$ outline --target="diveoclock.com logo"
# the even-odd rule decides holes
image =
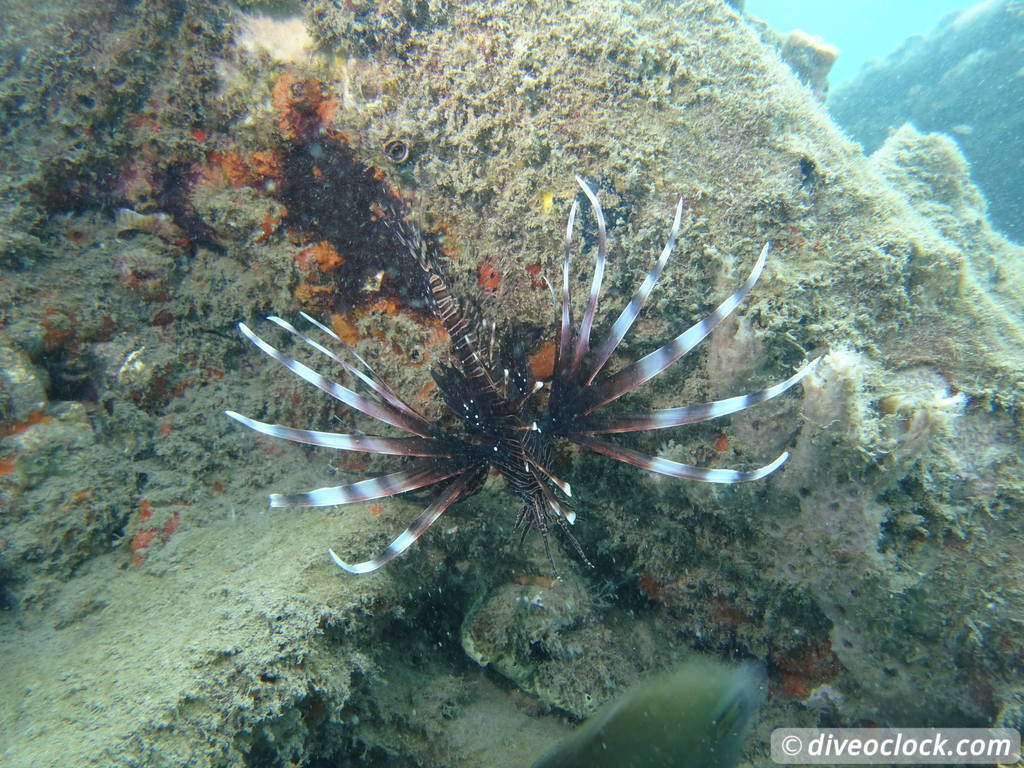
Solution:
[[[773,731],[771,739],[771,756],[774,762],[781,764],[847,764],[885,762],[891,764],[927,763],[994,764],[1010,765],[1020,760],[1020,733],[1014,729],[1000,728],[876,728],[844,729],[780,728]]]

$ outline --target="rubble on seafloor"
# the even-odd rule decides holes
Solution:
[[[399,766],[525,765],[616,691],[697,651],[762,664],[770,690],[745,758],[764,765],[773,726],[865,723],[975,725],[1019,722],[1022,590],[1022,250],[993,232],[962,155],[948,139],[903,127],[869,157],[837,129],[815,96],[729,5],[713,0],[682,3],[342,3],[304,4],[103,3],[13,14],[2,46],[19,54],[0,82],[0,259],[0,390],[0,662],[0,756],[13,765],[309,765],[321,760]],[[353,578],[335,569],[325,550],[358,557],[375,555],[428,503],[419,496],[332,509],[265,509],[265,493],[347,483],[386,466],[361,454],[337,455],[253,437],[222,416],[226,407],[297,427],[351,431],[371,428],[246,346],[234,323],[306,311],[324,320],[408,400],[434,417],[442,410],[428,371],[445,354],[446,339],[423,305],[418,271],[382,223],[396,209],[414,214],[450,265],[455,289],[501,328],[519,324],[537,370],[549,369],[556,317],[548,284],[558,273],[575,172],[594,182],[608,217],[610,256],[600,318],[613,317],[665,242],[678,195],[687,201],[681,239],[652,300],[612,365],[643,355],[700,318],[738,286],[766,240],[773,243],[765,274],[738,312],[686,359],[633,396],[633,407],[663,408],[727,397],[782,379],[812,355],[825,357],[797,391],[727,420],[622,438],[636,449],[707,467],[757,466],[788,449],[791,460],[767,480],[740,486],[709,486],[649,474],[565,447],[555,466],[573,484],[577,536],[594,569],[561,550],[554,575],[536,535],[519,542],[512,496],[494,479],[439,520],[410,552],[374,575]],[[594,227],[586,212],[573,271],[589,281]]]

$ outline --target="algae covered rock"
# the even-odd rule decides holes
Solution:
[[[575,575],[554,580],[543,578],[533,583],[512,583],[498,586],[470,608],[459,632],[463,649],[473,661],[496,671],[518,687],[537,696],[542,703],[581,717],[585,716],[652,665],[671,663],[676,651],[658,646],[659,629],[654,623],[610,610],[606,602],[596,597],[591,586]]]
[[[0,613],[0,721],[5,759],[36,765],[312,765],[329,762],[440,766],[523,766],[565,729],[551,707],[582,717],[651,670],[670,668],[696,649],[764,662],[770,691],[763,708],[778,722],[984,724],[1018,715],[1024,470],[1021,460],[1022,252],[992,231],[963,159],[946,140],[905,128],[870,158],[843,136],[811,93],[725,2],[317,3],[263,6],[157,2],[88,13],[90,36],[68,16],[14,63],[1,106],[12,127],[0,149],[5,174],[21,174],[0,195],[6,274],[0,286],[10,333],[24,352],[4,353],[5,389],[29,412],[51,371],[51,420],[5,438],[0,560],[12,610]],[[621,437],[621,445],[703,467],[756,466],[788,450],[788,464],[763,482],[730,487],[689,484],[560,447],[556,469],[572,483],[577,535],[595,570],[555,553],[562,578],[514,531],[516,510],[498,481],[446,512],[414,550],[367,578],[344,580],[325,551],[378,552],[430,502],[388,499],[336,509],[265,510],[266,494],[348,483],[388,470],[374,458],[275,445],[241,432],[222,415],[229,408],[295,427],[362,433],[369,425],[245,349],[234,324],[309,311],[348,341],[401,396],[434,418],[445,418],[428,372],[446,349],[415,290],[422,278],[389,236],[378,201],[400,201],[443,253],[459,297],[530,345],[558,334],[551,296],[577,172],[596,188],[606,209],[610,247],[602,307],[621,306],[662,247],[679,195],[687,202],[677,249],[632,336],[608,364],[616,371],[697,322],[736,288],[767,241],[772,243],[764,275],[737,315],[681,363],[621,405],[624,413],[714,401],[781,381],[809,358],[825,356],[801,390],[726,421]],[[595,223],[584,208],[571,274],[578,313],[594,261]],[[167,224],[119,232],[119,207]],[[297,29],[306,30],[294,47],[272,38]]]
[[[47,401],[46,390],[47,376],[33,365],[27,355],[6,339],[0,339],[0,422],[23,422],[29,419],[34,412],[41,412]]]
[[[117,455],[100,442],[84,408],[79,402],[56,403],[18,427],[16,433],[0,439],[0,449],[9,468],[0,479],[4,511],[2,559],[0,563],[0,583],[10,607],[19,609],[16,613],[45,604],[59,586],[85,562],[111,549],[128,514],[130,474]]]
[[[1019,243],[1023,238],[1020,173],[1008,171],[1007,158],[1020,156],[1024,147],[1017,121],[1009,117],[1024,94],[1020,70],[1019,50],[1024,43],[1024,13],[1014,0],[996,0],[965,5],[963,10],[948,14],[935,29],[907,40],[899,49],[865,67],[858,76],[835,91],[829,99],[829,107],[839,124],[872,153],[887,141],[888,134],[909,123],[924,132],[941,132],[959,145],[970,160],[973,176],[990,202],[995,225]]]

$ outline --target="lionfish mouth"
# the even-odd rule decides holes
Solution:
[[[570,259],[578,203],[574,200],[568,218],[563,253],[560,322],[553,373],[547,382],[533,382],[522,358],[481,344],[448,286],[444,268],[417,228],[398,217],[389,226],[422,268],[431,306],[450,338],[450,364],[438,366],[432,373],[447,406],[462,423],[462,433],[446,431],[398,396],[358,353],[329,328],[303,312],[302,318],[344,352],[351,362],[284,320],[272,315],[268,320],[341,367],[363,394],[330,379],[281,352],[240,322],[238,328],[253,345],[300,377],[346,406],[405,433],[398,438],[306,430],[255,420],[229,410],[226,415],[255,431],[268,436],[330,449],[402,456],[412,459],[399,471],[353,483],[292,494],[271,494],[270,507],[329,506],[360,502],[447,483],[408,528],[374,559],[350,564],[329,548],[330,557],[343,570],[355,574],[372,572],[406,551],[450,506],[474,492],[489,469],[497,469],[521,504],[517,526],[540,530],[550,562],[549,529],[559,527],[584,563],[588,560],[569,529],[577,517],[568,503],[572,488],[550,470],[554,443],[559,437],[616,460],[662,475],[704,482],[730,484],[759,480],[777,470],[789,457],[786,451],[764,466],[749,470],[703,468],[644,454],[597,436],[651,430],[707,421],[738,412],[781,395],[803,379],[821,358],[812,359],[786,380],[759,391],[712,402],[637,413],[604,415],[601,409],[671,367],[728,317],[753,289],[763,271],[770,247],[766,242],[745,282],[709,315],[652,352],[608,375],[601,372],[646,304],[673,251],[681,225],[683,199],[678,200],[669,239],[634,295],[596,345],[590,343],[607,259],[606,221],[598,197],[583,178],[575,178],[591,205],[597,225],[597,252],[589,294],[578,326],[571,312]],[[546,401],[532,396],[541,388],[548,389]]]

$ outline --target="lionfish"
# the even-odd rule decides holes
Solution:
[[[426,246],[419,229],[400,221],[393,225],[398,236],[423,268],[430,306],[450,338],[450,364],[437,365],[431,373],[445,403],[463,425],[464,435],[449,432],[408,404],[365,361],[331,329],[303,312],[301,317],[351,356],[351,363],[278,316],[266,318],[343,368],[368,391],[364,395],[325,377],[264,341],[242,322],[238,329],[253,345],[300,377],[350,408],[408,434],[400,438],[306,430],[258,421],[229,410],[225,414],[254,431],[268,436],[331,449],[413,457],[404,469],[361,481],[299,493],[269,495],[270,507],[320,507],[368,501],[447,482],[410,526],[375,559],[350,564],[329,548],[328,554],[341,569],[354,574],[373,572],[407,550],[450,506],[477,490],[490,469],[498,470],[521,505],[515,527],[525,535],[531,527],[540,530],[550,563],[549,530],[559,527],[584,563],[590,563],[569,528],[575,521],[570,485],[551,472],[554,443],[559,437],[616,460],[663,475],[710,483],[733,484],[761,479],[778,469],[789,457],[785,451],[768,464],[748,471],[693,466],[639,452],[598,436],[659,429],[706,421],[738,412],[782,394],[804,378],[820,358],[807,363],[786,380],[756,392],[700,404],[628,414],[605,415],[604,407],[649,381],[684,356],[736,309],[761,277],[770,246],[766,242],[746,281],[708,316],[652,352],[610,374],[600,374],[646,304],[672,253],[680,228],[684,201],[678,200],[669,239],[634,295],[596,346],[590,342],[607,258],[606,219],[597,195],[579,175],[576,180],[591,205],[597,228],[597,252],[589,293],[579,326],[571,312],[570,259],[578,201],[572,202],[564,239],[560,323],[552,374],[547,382],[534,382],[522,352],[498,364],[454,296],[435,252]]]

